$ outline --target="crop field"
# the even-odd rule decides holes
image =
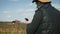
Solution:
[[[21,23],[17,24],[7,23],[0,23],[0,34],[26,34],[26,24],[19,24]]]

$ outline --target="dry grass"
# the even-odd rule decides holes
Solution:
[[[0,22],[0,34],[26,34],[26,25],[24,24],[17,24],[7,23],[1,24]]]

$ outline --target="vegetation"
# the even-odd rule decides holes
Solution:
[[[15,24],[8,22],[10,23],[1,23],[0,21],[0,34],[26,34],[26,24],[21,24],[23,23],[16,24],[15,22]]]

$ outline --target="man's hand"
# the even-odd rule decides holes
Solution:
[[[23,23],[27,24],[30,24],[30,21],[26,21]]]

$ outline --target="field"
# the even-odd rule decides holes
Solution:
[[[20,24],[22,23],[16,24],[17,23],[13,24],[9,22],[10,23],[0,23],[0,34],[26,34],[26,24]]]

